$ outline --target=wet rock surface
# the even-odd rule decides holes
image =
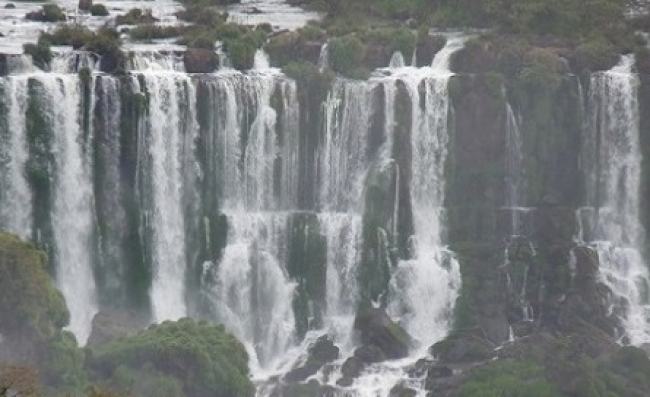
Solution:
[[[354,327],[359,333],[361,341],[364,345],[370,346],[374,346],[384,353],[387,358],[392,359],[399,359],[407,356],[412,343],[412,339],[404,329],[393,321],[386,313],[383,309],[373,308],[360,312],[355,319]],[[373,358],[376,358],[373,353]]]

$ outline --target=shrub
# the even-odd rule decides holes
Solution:
[[[104,4],[99,3],[97,4],[93,4],[90,8],[89,12],[90,11],[91,15],[96,16],[108,16],[109,14],[108,10]]]
[[[40,10],[27,13],[25,16],[26,19],[35,21],[46,22],[57,22],[66,20],[66,16],[62,9],[58,5],[54,4],[44,4]]]
[[[350,35],[340,38],[332,39],[329,46],[330,50],[330,64],[333,70],[346,76],[351,77],[357,77],[362,66],[366,51],[366,46],[355,36]]]
[[[156,39],[162,39],[171,38],[179,36],[181,32],[179,28],[174,26],[162,26],[151,24],[145,24],[143,25],[139,25],[135,27],[129,31],[129,35],[133,40],[142,41],[146,41]]]
[[[146,10],[143,12],[140,8],[135,8],[130,10],[124,15],[118,15],[115,20],[117,25],[136,25],[142,23],[152,23],[158,20],[151,14],[151,10]]]
[[[38,44],[28,43],[23,45],[23,50],[25,54],[31,56],[34,65],[44,70],[50,62],[52,58],[52,54],[49,45],[44,44],[40,43]]]
[[[224,47],[228,54],[234,68],[240,70],[244,70],[252,68],[254,63],[254,57],[257,50],[263,45],[267,35],[262,31],[255,31],[246,33],[237,37],[229,37],[224,39]]]
[[[185,394],[200,397],[214,396],[219,397],[248,397],[253,395],[253,387],[248,377],[248,356],[244,347],[235,337],[227,333],[222,326],[212,326],[204,322],[198,322],[188,319],[183,319],[176,322],[167,321],[161,324],[152,326],[148,329],[134,336],[122,338],[100,346],[93,353],[90,365],[97,371],[99,376],[105,379],[125,377],[125,369],[119,370],[122,366],[127,368],[127,373],[132,372],[146,376],[153,376],[178,379]],[[144,381],[138,377],[137,382]]]
[[[184,21],[193,23],[199,25],[204,25],[210,27],[218,26],[226,22],[227,18],[227,13],[221,13],[214,9],[195,5],[188,5],[181,11],[176,14],[179,19]]]

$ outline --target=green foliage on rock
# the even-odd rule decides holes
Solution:
[[[49,64],[52,58],[52,53],[49,46],[42,44],[27,43],[23,45],[23,50],[25,54],[31,56],[34,65],[44,70]]]
[[[118,25],[135,25],[143,23],[154,23],[157,19],[152,15],[151,10],[143,10],[138,8],[134,8],[129,10],[126,14],[118,15],[115,19],[115,23]]]
[[[166,322],[154,326],[134,336],[122,338],[99,346],[93,353],[89,366],[96,372],[99,379],[109,380],[119,375],[118,369],[123,366],[140,374],[154,374],[158,376],[170,377],[179,381],[185,395],[192,396],[243,397],[253,395],[253,387],[248,377],[248,356],[244,347],[235,337],[227,333],[222,326],[213,326],[203,322],[198,322],[188,319],[183,319],[176,322]]]
[[[234,68],[240,70],[253,68],[255,52],[263,45],[266,40],[266,32],[259,30],[256,31],[250,31],[237,37],[228,37],[223,40],[224,48],[227,52]]]
[[[43,5],[41,9],[36,11],[30,12],[25,15],[25,18],[29,20],[44,22],[58,22],[66,20],[66,16],[62,9],[58,5],[49,3],[44,5]]]
[[[461,387],[458,392],[458,397],[500,397],[504,396],[515,397],[562,397],[561,393],[546,379],[543,366],[536,362],[528,361],[502,360],[479,368],[472,373],[470,380]]]
[[[357,37],[353,35],[343,37],[330,40],[330,62],[333,70],[345,76],[353,78],[366,78],[369,72],[364,69],[363,62],[367,49],[363,42]]]
[[[129,35],[132,40],[141,41],[150,41],[156,39],[164,39],[171,38],[179,36],[181,32],[179,28],[174,26],[162,26],[151,24],[143,24],[135,27],[129,31]]]
[[[54,286],[47,272],[46,266],[47,258],[45,253],[36,249],[31,243],[26,242],[15,236],[0,232],[0,333],[6,336],[11,335],[19,336],[30,335],[35,338],[41,340],[52,338],[58,330],[67,324],[69,320],[69,315],[63,296]]]
[[[98,3],[92,5],[89,10],[92,16],[108,16],[109,14],[108,10],[104,4]]]

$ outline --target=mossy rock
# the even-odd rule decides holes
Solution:
[[[482,336],[478,329],[473,330],[457,331],[448,336],[447,338],[433,345],[430,349],[430,353],[440,361],[446,363],[467,363],[487,361],[495,356],[495,345]]]

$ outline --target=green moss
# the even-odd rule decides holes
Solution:
[[[188,319],[183,319],[176,322],[167,321],[159,325],[155,325],[137,335],[120,339],[100,346],[93,353],[90,365],[101,379],[108,380],[113,377],[120,366],[124,366],[141,374],[152,373],[176,379],[181,383],[183,392],[187,395],[202,397],[214,396],[219,397],[247,397],[253,395],[253,387],[248,377],[248,356],[244,347],[235,337],[227,333],[222,326],[213,326],[203,322],[198,322]]]

